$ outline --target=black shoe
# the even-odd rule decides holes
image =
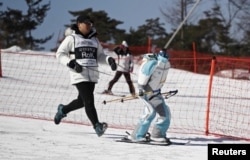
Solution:
[[[58,125],[61,121],[61,119],[67,116],[67,115],[62,112],[62,110],[64,106],[61,104],[58,106],[58,110],[54,118],[54,123]]]
[[[171,144],[172,143],[169,138],[166,137],[165,139],[167,144]]]
[[[96,133],[99,137],[103,135],[105,132],[108,126],[108,124],[104,122],[102,123],[96,123],[95,128],[94,128]]]
[[[105,90],[101,93],[104,94],[113,95],[113,94],[111,90]]]

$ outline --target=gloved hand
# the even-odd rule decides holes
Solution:
[[[108,58],[108,62],[112,70],[115,71],[117,68],[117,66],[115,62],[114,58],[110,57]]]
[[[82,70],[82,66],[77,63],[75,59],[71,60],[70,61],[67,65],[68,67],[74,70],[78,73],[81,73],[83,69]]]
[[[130,67],[129,70],[130,73],[134,72],[133,71],[133,67]]]

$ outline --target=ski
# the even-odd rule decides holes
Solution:
[[[179,142],[171,141],[171,143],[164,143],[153,141],[139,141],[141,142],[132,141],[128,139],[119,139],[121,140],[116,140],[116,142],[131,143],[137,144],[152,145],[163,146],[178,145],[188,145],[189,143],[189,141],[183,142]]]

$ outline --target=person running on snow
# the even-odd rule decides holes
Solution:
[[[93,26],[93,21],[88,16],[80,15],[77,19],[75,24],[70,28],[74,31],[71,35],[66,36],[62,43],[60,45],[56,53],[56,57],[60,63],[68,67],[70,75],[71,83],[73,85],[77,88],[78,92],[78,96],[73,101],[66,105],[60,104],[58,107],[57,112],[54,118],[54,121],[57,125],[61,122],[62,118],[66,117],[69,112],[85,107],[85,111],[87,116],[91,122],[94,128],[97,135],[99,136],[103,135],[107,127],[107,123],[103,123],[99,122],[98,115],[95,107],[94,100],[94,94],[95,85],[98,81],[99,76],[98,67],[98,63],[106,64],[105,63],[110,65],[112,70],[115,71],[117,68],[115,61],[112,57],[105,55],[102,47],[99,41],[96,36],[98,34]]]
[[[113,79],[109,82],[108,89],[103,91],[104,94],[108,94],[113,95],[112,91],[111,91],[114,84],[119,80],[123,74],[129,87],[129,90],[132,96],[135,96],[135,90],[131,77],[130,73],[134,72],[133,71],[134,64],[133,61],[133,57],[129,49],[128,45],[126,41],[123,41],[122,44],[114,48],[114,52],[118,55],[118,65],[117,70]]]
[[[146,136],[150,127],[151,123],[158,113],[159,116],[153,126],[153,128],[150,139],[160,142],[170,143],[169,139],[166,137],[166,133],[169,127],[171,118],[171,114],[170,110],[168,106],[165,102],[164,98],[161,94],[161,89],[165,83],[170,66],[170,62],[168,61],[168,57],[167,53],[162,49],[158,54],[148,54],[144,55],[142,63],[139,69],[138,77],[138,81],[139,97],[145,106],[145,110],[138,123],[132,133],[127,137],[133,141],[147,141]]]

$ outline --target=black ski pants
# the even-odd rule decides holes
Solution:
[[[65,105],[62,111],[66,114],[72,111],[85,107],[85,111],[87,116],[91,122],[94,127],[95,125],[95,124],[99,122],[97,113],[94,102],[94,96],[95,82],[82,82],[75,85],[78,91],[78,97],[67,105]]]

